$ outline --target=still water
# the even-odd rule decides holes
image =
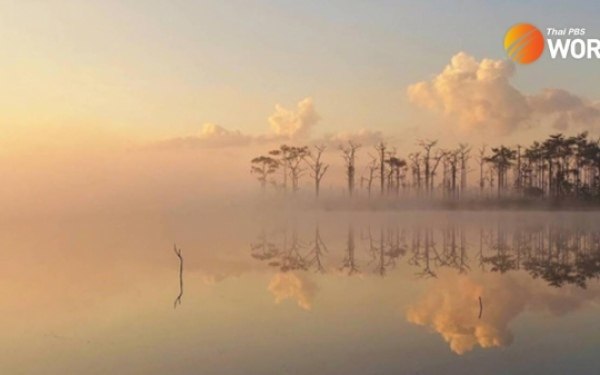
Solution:
[[[200,214],[183,214],[69,219],[3,223],[0,230],[0,374],[490,374],[600,374],[600,213],[501,212],[293,213],[207,212]]]

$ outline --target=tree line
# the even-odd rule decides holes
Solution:
[[[519,145],[512,147],[504,145],[489,148],[485,145],[476,150],[464,142],[455,148],[440,148],[437,140],[421,140],[417,142],[417,150],[404,156],[395,148],[382,141],[369,150],[352,141],[340,144],[337,150],[343,162],[347,193],[351,198],[357,190],[357,181],[364,194],[370,198],[376,195],[390,197],[408,196],[427,198],[433,197],[456,200],[466,197],[516,197],[587,200],[600,198],[600,140],[590,138],[587,131],[573,136],[566,136],[560,133],[551,135],[543,141],[535,141],[527,147]],[[303,146],[291,146],[285,144],[251,160],[251,173],[255,175],[263,191],[270,187],[286,192],[297,193],[304,178],[309,177],[314,188],[315,197],[319,197],[322,184],[330,165],[324,159],[325,145]],[[356,167],[361,161],[361,168]]]

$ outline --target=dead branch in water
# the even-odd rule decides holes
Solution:
[[[479,298],[479,304],[480,308],[479,315],[479,319],[481,319],[482,315],[483,307],[482,303],[482,299],[480,295]]]
[[[179,303],[179,305],[181,304],[181,300],[183,293],[183,261],[181,249],[178,249],[174,243],[174,251],[180,262],[179,273],[179,277],[180,291],[174,302],[174,307],[175,309]]]

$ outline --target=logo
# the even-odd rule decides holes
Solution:
[[[528,64],[534,62],[540,57],[544,50],[545,38],[539,29],[530,24],[525,23],[521,23],[513,26],[506,32],[504,40],[504,47],[508,55],[512,60],[521,64]]]
[[[563,28],[547,27],[547,40],[551,59],[573,59],[577,60],[582,59],[600,59],[600,40],[595,38],[584,38],[587,29],[579,27]]]

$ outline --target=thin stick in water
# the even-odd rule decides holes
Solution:
[[[174,307],[175,309],[179,303],[180,306],[183,293],[183,260],[181,250],[176,247],[176,244],[174,244],[174,251],[180,262],[179,273],[179,281],[180,291],[174,302]]]

